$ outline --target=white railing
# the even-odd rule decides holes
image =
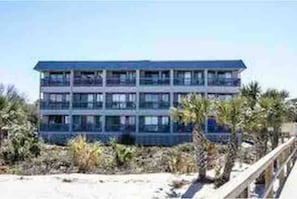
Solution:
[[[276,148],[258,161],[238,176],[225,184],[216,190],[213,194],[209,195],[209,198],[250,198],[250,188],[252,183],[253,183],[263,174],[265,178],[265,189],[264,193],[260,198],[272,198],[277,197],[277,194],[284,184],[285,180],[289,174],[291,170],[296,159],[296,137],[292,137],[287,141]],[[279,179],[279,183],[274,182]],[[279,186],[274,187],[277,184]]]

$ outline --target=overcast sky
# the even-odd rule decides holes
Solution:
[[[132,3],[118,2],[112,3],[90,2],[86,3],[60,2],[0,2],[0,82],[7,84],[14,84],[21,91],[25,93],[29,100],[33,101],[38,98],[39,74],[32,69],[39,60],[189,60],[226,59],[242,59],[248,68],[242,75],[243,83],[253,80],[259,81],[263,88],[273,87],[288,90],[293,98],[297,96],[297,2],[271,3],[158,3]]]

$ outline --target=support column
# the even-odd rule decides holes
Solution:
[[[170,70],[170,77],[169,75],[170,79],[170,87],[172,88],[174,85],[174,70]],[[170,92],[170,107],[173,107],[174,105],[174,101],[173,103],[174,97],[174,92]],[[171,115],[170,116],[170,133],[173,133],[173,121]],[[174,89],[169,89],[172,90]]]
[[[173,133],[173,129],[174,131],[173,126],[173,120],[171,116],[170,112],[169,110],[170,124],[170,133]],[[170,92],[170,107],[173,107],[174,105],[173,101],[174,97],[174,93],[172,92]]]
[[[71,133],[74,131],[72,130],[73,124],[73,117],[72,113],[73,107],[72,101],[73,103],[73,88],[74,76],[74,72],[72,69],[70,72],[70,87],[69,102],[69,118],[70,116],[69,121],[70,121],[69,128],[69,132]]]
[[[105,113],[106,107],[106,94],[105,90],[107,89],[105,89],[106,85],[106,70],[103,70],[102,73],[102,89],[103,87],[102,98],[103,98],[102,101],[102,113]],[[102,114],[102,131],[104,134],[105,130],[105,125],[106,115],[104,114]]]
[[[208,71],[206,68],[204,71],[204,85],[205,89],[204,96],[206,100],[208,97]],[[204,127],[205,128],[204,132],[205,134],[208,133],[208,119],[206,115],[206,117]]]
[[[138,134],[139,132],[139,104],[140,102],[139,89],[137,89],[136,94],[136,109],[135,120],[135,124],[136,128],[135,129],[135,133]],[[136,88],[139,88],[140,86],[140,70],[136,70]]]

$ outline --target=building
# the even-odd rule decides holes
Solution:
[[[39,135],[47,141],[58,143],[64,143],[70,138],[79,134],[84,134],[90,140],[99,140],[104,143],[108,142],[111,137],[115,137],[121,142],[130,142],[141,145],[172,145],[191,140],[191,126],[174,123],[170,118],[169,110],[171,106],[177,106],[181,98],[190,93],[196,93],[204,97],[226,99],[231,98],[239,92],[241,82],[240,74],[246,67],[241,60],[227,60],[223,61],[39,61],[34,69],[40,72],[40,116]],[[209,118],[205,128],[205,134],[211,139],[228,135],[228,129],[217,125],[213,118]]]

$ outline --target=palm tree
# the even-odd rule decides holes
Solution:
[[[216,181],[216,186],[220,186],[229,181],[231,172],[235,162],[237,156],[238,146],[237,133],[241,131],[243,123],[244,117],[243,118],[245,100],[243,98],[237,97],[227,101],[218,101],[215,103],[216,115],[218,122],[221,124],[229,127],[231,132],[228,147],[224,169],[222,174]]]
[[[13,86],[8,86],[6,89],[1,83],[0,86],[0,147],[1,145],[3,140],[7,135],[9,131],[17,125],[23,125],[27,120],[27,113],[26,113],[24,108],[25,104],[25,100],[21,96],[17,94],[17,92]]]
[[[289,121],[290,121],[290,112],[287,101],[286,100],[289,96],[288,92],[284,90],[268,89],[264,94],[263,92],[263,96],[269,98],[273,101],[273,111],[270,116],[271,122],[273,129],[271,138],[272,148],[273,149],[277,147],[279,143],[279,140],[281,131],[281,127],[284,122]]]
[[[261,88],[258,82],[252,82],[247,85],[242,86],[241,91],[241,96],[245,97],[247,99],[247,103],[251,109],[254,109],[258,102],[258,100],[261,94]]]
[[[190,95],[182,99],[180,108],[172,108],[171,113],[173,120],[177,122],[180,122],[186,125],[193,124],[194,126],[192,134],[193,138],[194,146],[196,154],[196,158],[198,169],[199,174],[198,179],[200,181],[204,181],[209,180],[206,175],[207,159],[206,155],[206,151],[208,147],[209,142],[204,135],[202,126],[205,122],[208,116],[210,109],[209,111],[210,104],[209,100],[202,98],[195,94],[190,94]]]

